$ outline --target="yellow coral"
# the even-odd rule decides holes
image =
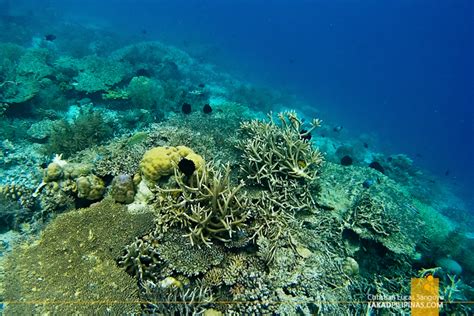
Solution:
[[[79,177],[76,181],[77,191],[79,198],[84,198],[88,200],[96,200],[100,199],[103,195],[105,190],[105,185],[103,180],[96,176],[91,174],[91,175]]]
[[[161,177],[170,175],[174,173],[174,169],[182,158],[186,157],[194,162],[197,170],[201,169],[205,163],[203,158],[199,155],[193,152],[190,148],[183,146],[173,147],[167,146],[165,147],[156,147],[149,150],[145,153],[140,163],[140,170],[145,179],[152,181],[158,181]]]
[[[55,162],[53,162],[49,164],[44,172],[44,176],[43,178],[44,182],[49,182],[53,181],[58,180],[62,177],[63,173],[63,169],[62,169],[61,165]]]

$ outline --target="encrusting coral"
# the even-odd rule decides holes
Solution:
[[[95,302],[94,311],[100,314],[126,314],[139,312],[138,295],[135,281],[116,265],[115,260],[123,248],[133,240],[134,236],[140,236],[152,229],[153,217],[151,213],[131,214],[121,205],[114,203],[110,200],[104,200],[88,208],[62,214],[51,222],[41,235],[38,241],[25,243],[10,255],[7,260],[7,267],[9,272],[6,276],[4,301],[7,303],[5,313],[10,315],[55,314],[69,315],[74,314],[89,314],[92,307],[84,302]]]

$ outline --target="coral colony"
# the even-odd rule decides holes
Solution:
[[[433,187],[405,154],[386,157],[359,139],[345,144],[337,140],[346,130],[326,127],[319,118],[302,120],[303,114],[287,109],[271,113],[276,104],[292,104],[269,92],[259,90],[201,64],[181,50],[156,42],[144,42],[114,49],[109,53],[88,54],[54,51],[44,47],[25,48],[15,44],[0,43],[1,172],[0,205],[2,231],[14,235],[2,259],[4,312],[9,315],[58,314],[262,315],[369,314],[367,296],[410,295],[410,278],[430,274],[439,278],[446,313],[469,314],[468,307],[446,301],[467,299],[472,290],[467,281],[473,278],[474,255],[468,249],[473,242],[438,209],[439,204],[423,188]],[[46,35],[49,46],[58,42],[54,35]],[[388,308],[388,313],[400,313],[400,309]]]

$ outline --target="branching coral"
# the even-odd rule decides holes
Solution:
[[[144,308],[143,312],[155,315],[200,315],[214,300],[210,287],[198,282],[194,286],[186,287],[164,287],[152,282],[147,282],[143,285],[144,289],[142,298],[148,302]]]
[[[64,154],[66,157],[86,148],[99,144],[108,139],[113,133],[111,126],[106,121],[101,113],[94,111],[80,113],[74,122],[70,123],[65,120],[61,120],[54,126],[49,139],[45,147],[45,151],[49,154],[58,153]]]
[[[143,238],[138,238],[132,243],[125,247],[123,255],[118,258],[118,264],[122,267],[131,275],[136,277],[139,282],[144,282],[147,280],[155,281],[159,280],[160,265],[162,262],[156,249],[155,250],[153,239],[146,236]]]
[[[323,161],[322,154],[317,150],[313,149],[310,143],[303,138],[310,134],[312,130],[320,126],[321,121],[317,119],[313,120],[310,129],[306,131],[302,130],[302,123],[295,113],[290,111],[278,114],[280,125],[276,123],[271,115],[269,115],[270,121],[266,122],[255,120],[241,124],[241,129],[245,135],[250,137],[241,141],[238,146],[243,152],[243,157],[246,163],[244,169],[247,174],[249,179],[253,179],[260,184],[266,184],[271,187],[282,180],[291,179],[298,179],[315,180],[319,169]]]
[[[244,135],[243,139],[239,142],[238,147],[243,153],[243,170],[249,179],[269,189],[266,199],[270,202],[271,207],[290,214],[305,212],[310,213],[315,211],[317,205],[313,197],[318,190],[318,186],[316,181],[319,170],[323,162],[322,154],[305,139],[311,132],[321,124],[320,120],[314,119],[309,130],[302,129],[303,122],[297,117],[295,112],[290,111],[278,114],[279,124],[274,121],[273,116],[269,114],[270,122],[264,122],[256,120],[241,123],[241,129]],[[268,209],[268,205],[263,207]]]
[[[188,229],[189,233],[184,236],[189,238],[192,245],[199,243],[210,246],[213,239],[223,242],[231,241],[236,231],[244,226],[251,213],[249,201],[241,190],[244,184],[233,186],[230,181],[230,165],[226,166],[224,171],[217,171],[209,164],[202,168],[202,172],[194,174],[187,182],[177,169],[175,169],[175,179],[177,188],[167,189],[157,188],[162,196],[161,209],[167,221],[174,225],[179,225]]]

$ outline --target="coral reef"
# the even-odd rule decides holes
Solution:
[[[270,122],[263,122],[256,120],[242,123],[241,128],[243,132],[250,136],[239,144],[239,148],[243,150],[245,159],[248,163],[244,168],[247,173],[249,178],[255,180],[258,184],[277,185],[280,180],[295,179],[305,179],[312,180],[316,179],[318,170],[323,161],[322,154],[318,151],[313,149],[310,143],[303,139],[302,136],[309,134],[313,129],[319,127],[321,122],[316,119],[312,122],[311,129],[302,133],[302,122],[298,118],[295,112],[284,112],[277,115],[280,122],[281,126],[276,123],[270,115]]]
[[[183,157],[193,161],[199,174],[200,169],[204,167],[204,159],[195,153],[190,148],[183,146],[171,147],[165,146],[167,147],[158,147],[150,149],[144,154],[140,164],[140,170],[144,178],[152,182],[156,182],[162,177],[172,175],[178,164],[178,163]]]
[[[134,280],[115,264],[115,259],[121,251],[135,236],[139,236],[150,230],[153,222],[151,214],[131,215],[121,206],[110,201],[104,201],[90,208],[64,214],[51,222],[36,242],[26,244],[14,251],[8,259],[6,266],[9,272],[5,277],[5,301],[7,314],[31,314],[58,313],[62,314],[89,313],[91,307],[83,302],[94,302],[94,311],[103,314],[109,312],[119,314],[136,312],[140,310],[139,299]]]
[[[139,108],[149,109],[153,109],[160,105],[164,96],[164,90],[162,86],[156,81],[152,79],[141,76],[133,77],[128,85],[127,89],[127,93],[133,106]]]
[[[87,111],[82,113],[71,123],[65,120],[61,120],[56,122],[45,146],[44,151],[48,154],[62,154],[67,157],[79,151],[102,143],[112,136],[112,128],[99,111]]]
[[[73,79],[75,80],[74,87],[77,91],[91,93],[108,90],[121,81],[126,77],[128,72],[125,64],[115,62],[111,60],[95,56],[89,56],[78,61],[76,66],[78,70],[78,75]]]
[[[473,244],[469,213],[460,206],[453,207],[437,182],[423,175],[408,156],[376,153],[373,138],[348,139],[349,129],[335,124],[320,128],[321,120],[305,120],[304,112],[287,111],[266,117],[260,112],[291,106],[302,111],[307,105],[276,91],[256,88],[197,60],[177,49],[158,42],[135,43],[124,47],[110,34],[66,24],[63,29],[90,36],[71,40],[59,32],[57,42],[34,38],[33,47],[25,48],[12,44],[0,43],[0,227],[4,231],[15,229],[22,236],[7,257],[5,267],[0,255],[0,277],[5,289],[1,292],[6,314],[76,314],[255,315],[374,314],[369,305],[356,303],[367,300],[369,295],[409,295],[409,278],[433,275],[439,278],[445,313],[473,313],[455,300],[472,300]],[[387,308],[380,313],[408,313],[408,309]],[[17,32],[28,44],[33,34]]]
[[[238,238],[237,231],[244,226],[251,213],[249,201],[241,190],[243,183],[233,187],[230,180],[230,174],[231,170],[228,164],[223,171],[217,171],[210,165],[201,167],[201,172],[197,172],[188,182],[176,170],[174,178],[178,187],[167,189],[157,188],[162,197],[158,202],[163,220],[171,226],[179,225],[186,228],[190,231],[186,234],[192,245],[200,242],[209,247],[214,239],[223,242],[229,242],[234,238]]]
[[[135,193],[135,185],[132,176],[126,174],[122,174],[115,177],[114,178],[111,184],[110,193],[111,197],[117,202],[124,203],[128,204],[133,202]]]
[[[79,198],[83,198],[89,200],[96,200],[100,199],[103,195],[105,191],[105,185],[102,179],[92,174],[76,178],[77,195]]]

